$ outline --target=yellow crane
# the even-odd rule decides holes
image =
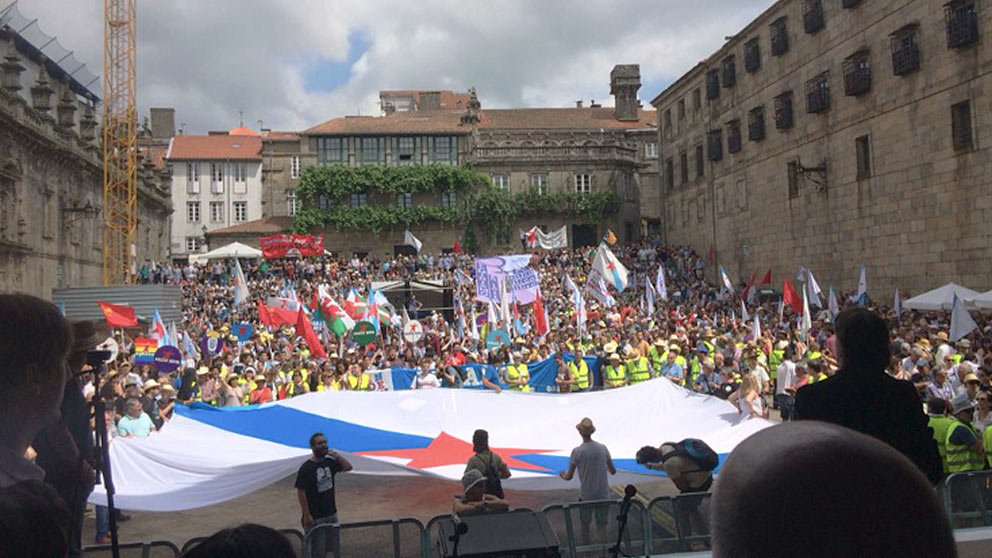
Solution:
[[[103,181],[104,216],[103,245],[103,272],[104,284],[120,284],[128,282],[134,273],[133,262],[135,257],[137,210],[137,105],[136,82],[136,0],[105,0],[104,45]]]

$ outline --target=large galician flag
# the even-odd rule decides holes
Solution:
[[[559,479],[558,472],[567,469],[571,450],[582,442],[574,426],[584,417],[592,418],[597,428],[595,439],[607,444],[619,473],[609,480],[614,484],[644,481],[657,474],[634,462],[639,447],[692,437],[704,440],[723,458],[746,437],[773,424],[763,419],[745,420],[731,404],[717,398],[689,392],[661,378],[621,389],[573,394],[548,394],[441,389],[381,392],[318,392],[259,406],[227,408],[177,406],[174,417],[158,432],[147,438],[115,438],[110,447],[117,505],[127,510],[172,511],[197,508],[237,498],[293,474],[310,454],[307,438],[316,431],[326,434],[330,446],[346,454],[358,473],[403,476],[420,475],[459,480],[472,453],[471,436],[478,427],[489,431],[491,446],[512,469],[512,477],[503,482],[507,488],[544,490],[578,486]],[[107,498],[98,485],[90,500],[102,504]],[[527,417],[526,427],[505,418],[509,416]],[[639,417],[634,428],[629,417]]]

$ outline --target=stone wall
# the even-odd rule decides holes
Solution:
[[[992,80],[987,67],[991,57],[981,42],[955,49],[948,47],[944,10],[936,3],[917,0],[902,3],[862,2],[852,9],[841,9],[838,2],[823,2],[825,26],[811,35],[804,30],[801,1],[779,1],[712,56],[651,102],[659,109],[662,200],[666,241],[691,245],[702,254],[715,244],[717,258],[734,280],[746,280],[752,271],[772,267],[777,287],[801,265],[811,266],[824,290],[830,283],[845,291],[855,289],[861,262],[867,266],[870,295],[889,304],[897,286],[906,297],[953,280],[982,291],[992,287],[992,198],[987,177],[992,170],[986,124]],[[899,77],[893,73],[891,34],[914,24],[921,63],[919,70]],[[857,96],[845,95],[844,60],[866,48],[871,72],[870,90]],[[956,149],[952,140],[952,105],[969,100],[972,147]],[[819,114],[807,113],[806,84],[821,72],[828,72],[829,108]],[[705,157],[703,177],[695,177],[695,147],[702,144],[705,155],[708,131],[721,132],[722,159],[714,162]],[[769,24],[783,15],[787,18],[789,50],[780,56],[770,55]],[[794,128],[776,130],[774,97],[792,90]],[[744,43],[758,36],[762,65],[754,74],[744,71]],[[748,112],[764,106],[764,139],[748,140]],[[741,151],[728,154],[728,121],[741,120]],[[714,69],[721,73],[720,98],[706,101],[706,73]],[[728,55],[736,56],[736,84],[726,88],[721,65]],[[979,33],[986,36],[992,29],[992,10],[979,10]],[[859,167],[856,138],[867,139],[868,157]],[[682,181],[681,153],[687,153],[690,179]],[[674,184],[667,184],[667,161],[673,161]],[[696,90],[702,98],[699,112],[694,110]],[[680,101],[685,104],[685,118],[680,118]]]

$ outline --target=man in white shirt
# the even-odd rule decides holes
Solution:
[[[441,386],[440,382],[431,368],[431,362],[428,360],[424,360],[418,373],[414,378],[411,385],[411,389],[426,389],[437,388]]]

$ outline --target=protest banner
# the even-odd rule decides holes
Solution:
[[[134,356],[135,364],[140,365],[152,364],[154,360],[154,356],[158,346],[158,340],[154,338],[142,337],[138,337],[134,339]]]
[[[314,256],[324,254],[324,240],[323,235],[277,234],[260,238],[260,248],[265,259]]]

